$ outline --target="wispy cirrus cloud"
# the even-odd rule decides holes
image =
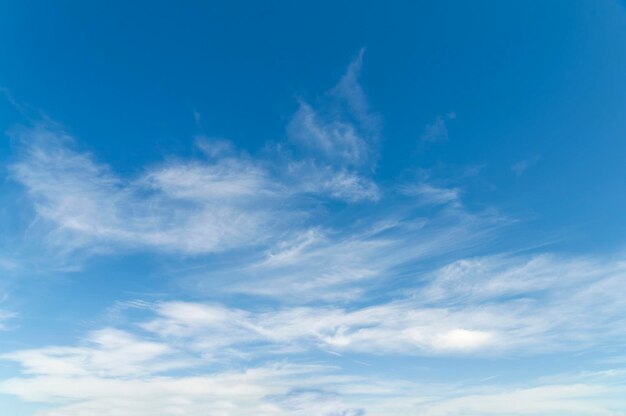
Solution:
[[[161,344],[180,346],[215,363],[272,357],[292,358],[305,352],[330,351],[341,353],[355,352],[377,356],[387,355],[412,356],[455,355],[502,356],[585,351],[599,344],[608,347],[621,345],[626,337],[622,330],[626,305],[619,293],[626,271],[625,263],[619,259],[567,258],[542,255],[518,257],[485,257],[455,261],[428,273],[413,276],[414,284],[387,300],[360,305],[353,303],[342,306],[315,303],[271,305],[242,308],[216,302],[205,303],[182,301],[134,304],[149,313],[147,317],[133,321],[132,327],[156,340],[128,350],[139,353],[144,346],[159,358],[173,351],[157,347]],[[79,349],[49,349],[19,352],[4,357],[10,359],[31,358],[61,354],[83,363],[111,361],[117,353],[125,354],[125,345],[136,345],[135,338],[113,330],[95,331],[87,340],[92,344],[115,343],[114,353],[108,358],[90,359]],[[139,359],[150,359],[150,354],[136,353]],[[588,314],[588,310],[596,310],[599,314]],[[279,260],[291,262],[293,257]]]
[[[301,102],[300,107],[288,127],[288,133],[292,140],[306,148],[318,152],[318,157],[348,165],[360,165],[368,159],[370,150],[367,141],[359,133],[352,123],[340,120],[325,120],[307,103]]]
[[[217,328],[234,341],[233,333],[241,334],[241,343],[258,342],[300,349],[314,346],[342,350],[422,354],[476,351],[547,350],[571,347],[577,337],[581,346],[596,339],[619,340],[623,303],[613,295],[624,274],[622,262],[542,257],[520,259],[495,256],[456,261],[438,270],[415,272],[416,265],[439,256],[441,262],[479,242],[498,220],[486,215],[469,215],[459,204],[423,218],[418,214],[401,219],[368,217],[370,226],[339,232],[289,220],[295,211],[284,210],[301,192],[288,188],[259,163],[244,157],[226,156],[205,161],[172,162],[150,168],[133,180],[121,179],[91,156],[71,149],[68,138],[47,130],[36,130],[27,137],[39,140],[25,145],[26,155],[13,165],[14,176],[27,186],[38,214],[56,226],[50,235],[66,248],[120,244],[192,253],[214,252],[252,244],[260,245],[253,255],[235,268],[227,266],[201,276],[204,282],[219,283],[221,293],[236,293],[280,299],[296,294],[305,307],[277,307],[273,314],[224,309],[240,318],[227,315]],[[392,282],[398,279],[415,279],[422,285],[413,289],[413,299],[389,295],[390,302],[363,307],[323,307],[323,301],[365,299],[375,292],[377,282]],[[457,193],[422,184],[419,190],[442,203],[458,199]],[[566,309],[565,318],[546,321],[540,318]],[[585,315],[585,308],[603,311],[601,321]],[[222,274],[227,280],[211,277]],[[226,325],[232,321],[242,325]]]
[[[70,250],[88,247],[104,247],[119,244],[193,253],[222,251],[235,246],[259,243],[285,197],[279,185],[272,181],[263,169],[252,162],[239,159],[223,159],[218,161],[174,162],[148,168],[144,173],[133,179],[120,178],[107,165],[96,162],[92,155],[72,150],[72,139],[63,132],[42,126],[29,129],[20,129],[15,134],[23,145],[21,158],[10,167],[13,177],[25,186],[38,216],[53,226],[49,237],[52,244]]]
[[[372,303],[365,307],[344,307],[317,305],[289,306],[253,311],[224,309],[193,304],[165,304],[157,307],[157,317],[143,327],[162,335],[204,333],[212,334],[207,340],[229,339],[229,347],[252,342],[258,346],[264,344],[273,349],[284,347],[296,350],[325,349],[375,354],[435,355],[440,354],[536,354],[559,351],[583,351],[596,345],[618,345],[626,339],[622,330],[626,305],[618,294],[626,272],[623,260],[608,262],[602,259],[566,258],[542,255],[525,257],[490,257],[458,260],[424,275],[414,275],[415,285],[403,289],[411,295],[398,295],[386,302]],[[195,341],[205,345],[202,334]],[[600,314],[590,315],[587,310],[597,310]]]
[[[312,409],[323,415],[395,415],[399,413],[444,416],[483,414],[537,415],[574,409],[581,415],[614,414],[622,408],[626,382],[618,369],[583,378],[571,375],[506,386],[486,383],[443,385],[351,374],[343,368],[311,362],[311,354],[329,352],[340,357],[356,353],[366,357],[436,356],[534,356],[546,353],[584,352],[598,345],[619,347],[624,341],[623,329],[626,304],[619,294],[626,270],[622,258],[566,257],[554,255],[501,255],[454,260],[427,272],[412,275],[413,282],[386,301],[337,305],[259,305],[246,308],[211,302],[170,301],[129,303],[145,313],[125,321],[125,329],[106,327],[92,331],[76,346],[48,346],[3,353],[1,360],[17,362],[22,368],[20,374],[0,382],[0,391],[48,406],[41,415],[106,415],[111,406],[125,414],[141,416],[153,413],[202,415],[210,412],[236,416],[254,411],[269,415],[311,414]],[[325,238],[313,229],[296,244],[288,244],[283,251],[271,253],[263,261],[269,264],[297,264],[308,259],[306,252]]]
[[[0,331],[6,330],[9,328],[8,324],[14,319],[18,317],[18,315],[8,303],[10,291],[8,283],[8,278],[18,267],[15,261],[7,259],[7,260],[0,258],[0,273],[5,278],[0,281]]]
[[[371,201],[376,202],[381,198],[381,191],[378,185],[368,177],[344,167],[336,167],[310,159],[289,162],[285,168],[285,174],[293,188],[304,194],[317,195],[325,195],[333,199],[350,203]]]
[[[45,405],[38,414],[48,416],[66,415],[85,416],[107,416],[112,408],[119,414],[141,416],[157,413],[168,415],[186,414],[191,415],[217,414],[236,416],[253,413],[267,415],[304,415],[312,413],[327,416],[395,415],[400,414],[446,416],[477,414],[541,415],[552,412],[584,415],[619,414],[625,403],[626,381],[623,370],[618,369],[580,374],[569,374],[507,386],[485,382],[445,384],[428,384],[374,375],[347,375],[339,367],[308,363],[290,364],[283,361],[271,361],[236,369],[225,370],[211,365],[203,350],[177,338],[186,334],[178,329],[170,339],[162,339],[106,328],[90,334],[79,347],[48,347],[5,354],[1,359],[14,361],[23,366],[23,375],[0,381],[0,392]],[[179,315],[196,320],[195,331],[208,329],[201,324],[215,320],[215,311],[190,310],[189,305],[171,304],[160,306],[159,314],[171,317]]]
[[[442,205],[449,204],[457,206],[460,202],[461,192],[460,188],[449,188],[439,187],[427,182],[422,181],[416,184],[411,184],[403,185],[399,191],[406,195],[417,197],[420,203],[428,205]]]
[[[362,55],[358,56],[331,95],[335,101],[318,110],[303,102],[289,125],[289,136],[302,147],[313,152],[277,160],[251,156],[237,150],[233,144],[223,139],[197,138],[196,145],[207,157],[192,159],[175,159],[147,166],[134,177],[123,177],[89,153],[78,150],[73,138],[57,125],[46,122],[14,129],[11,134],[18,145],[18,156],[10,167],[11,177],[25,187],[39,219],[49,226],[44,234],[51,245],[68,252],[84,249],[110,250],[116,245],[192,254],[221,252],[234,248],[262,244],[283,233],[302,213],[297,208],[309,197],[353,203],[379,200],[381,191],[371,177],[373,159],[371,146],[379,134],[377,117],[370,110],[357,79]]]
[[[336,86],[331,89],[321,100],[321,104],[317,109],[301,99],[299,108],[287,126],[287,136],[303,152],[304,160],[290,164],[289,170],[294,173],[309,191],[323,192],[335,198],[354,201],[363,200],[377,200],[381,197],[379,187],[371,178],[378,156],[378,143],[381,137],[381,117],[371,110],[365,94],[358,80],[362,65],[364,50],[361,50],[356,59],[349,65],[347,70]]]
[[[522,160],[515,163],[511,166],[511,171],[518,177],[522,175],[531,167],[539,162],[540,158],[539,156],[534,156],[534,157],[527,159]]]
[[[446,121],[453,120],[456,118],[456,113],[452,112],[444,116],[438,116],[433,122],[426,125],[424,130],[420,138],[422,142],[432,143],[443,142],[448,141],[448,126]]]
[[[297,389],[323,390],[332,388],[336,385],[344,385],[349,381],[341,377],[324,376],[324,368],[303,365],[299,366],[276,364],[239,371],[225,371],[208,375],[168,376],[148,376],[141,378],[108,378],[95,374],[81,377],[43,374],[24,379],[11,379],[0,383],[1,391],[19,396],[26,401],[45,403],[53,402],[61,403],[38,412],[42,416],[74,415],[79,416],[110,414],[111,408],[120,414],[138,416],[154,414],[173,415],[194,415],[219,414],[227,416],[247,415],[252,413],[262,415],[291,415],[294,405],[283,398],[292,396],[292,402],[298,396]],[[305,412],[326,407],[326,411],[317,414],[331,416],[350,411],[350,406],[334,398],[334,400],[302,401],[298,404],[298,411]],[[319,381],[308,381],[313,376],[321,376]]]
[[[493,388],[494,392],[487,392],[463,395],[445,400],[423,407],[421,415],[430,416],[453,416],[478,414],[485,415],[530,415],[563,414],[579,416],[606,415],[619,415],[626,404],[624,399],[625,387],[622,380],[619,385],[607,384],[581,384],[577,383],[533,386],[509,389],[499,389]]]
[[[12,312],[9,310],[4,310],[0,309],[0,331],[6,330],[7,329],[7,325],[6,323],[15,318],[16,318],[16,313]]]
[[[354,397],[365,391],[373,395],[386,393],[383,388],[356,378],[336,374],[332,367],[309,363],[295,364],[276,362],[229,370],[212,367],[210,360],[198,351],[190,351],[182,344],[151,339],[110,328],[105,328],[89,334],[80,346],[64,347],[53,346],[37,349],[25,350],[3,355],[2,359],[16,362],[23,366],[25,377],[6,378],[0,382],[0,392],[17,396],[26,401],[46,405],[37,414],[48,416],[66,415],[95,416],[110,414],[111,409],[120,414],[142,416],[157,413],[167,415],[185,414],[190,415],[218,414],[231,416],[251,414],[274,415],[308,414],[315,409],[318,414],[328,416],[362,414],[361,408],[354,405]]]
[[[287,128],[288,135],[296,143],[313,152],[312,156],[337,162],[344,165],[356,167],[375,161],[377,150],[376,145],[380,139],[382,122],[379,115],[372,111],[359,80],[365,50],[361,50],[356,58],[348,67],[345,73],[337,84],[322,98],[320,107],[317,109],[301,99],[299,109],[293,117]]]
[[[331,301],[347,301],[365,297],[381,285],[406,277],[417,264],[428,264],[485,244],[498,229],[506,224],[506,220],[494,214],[470,214],[462,210],[449,210],[445,207],[438,213],[433,213],[428,217],[422,215],[419,209],[396,213],[392,216],[372,216],[361,219],[341,230],[330,228],[314,227],[292,232],[244,263],[225,264],[222,270],[214,271],[208,270],[188,279],[195,289],[202,293],[215,292],[243,294],[281,299],[287,302],[305,303]],[[226,281],[218,276],[228,276]],[[291,295],[298,296],[291,301]]]

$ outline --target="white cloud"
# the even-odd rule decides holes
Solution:
[[[233,143],[227,140],[223,139],[212,138],[208,138],[204,136],[197,136],[195,139],[195,143],[198,148],[209,157],[213,158],[217,158],[225,156],[232,156],[235,152],[235,147]]]
[[[380,117],[371,110],[365,94],[358,80],[362,65],[364,50],[361,50],[355,60],[351,62],[346,71],[336,86],[331,89],[320,109],[315,109],[304,101],[300,101],[300,107],[290,122],[287,129],[288,134],[293,141],[313,151],[318,152],[317,156],[349,166],[358,166],[372,161],[375,146],[380,137],[381,123]]]
[[[289,163],[286,169],[287,177],[292,179],[292,189],[305,193],[327,195],[334,199],[351,202],[370,201],[378,201],[381,196],[381,191],[374,181],[360,174],[345,168],[339,168],[329,165],[319,164],[311,159],[304,161],[297,161]]]
[[[12,320],[18,317],[17,313],[11,310],[11,306],[7,305],[9,299],[10,291],[7,284],[10,273],[18,267],[11,259],[5,267],[3,267],[2,260],[0,257],[0,272],[4,270],[8,272],[3,274],[4,279],[0,279],[0,331],[8,330],[8,323]]]
[[[310,165],[291,163],[285,177],[273,175],[258,162],[242,157],[223,156],[212,160],[173,161],[148,168],[136,178],[124,179],[114,174],[108,166],[96,162],[92,155],[72,150],[72,139],[62,132],[39,126],[31,129],[22,129],[16,134],[24,146],[22,156],[11,167],[13,177],[25,186],[38,216],[54,227],[48,235],[50,243],[60,249],[69,251],[84,248],[104,249],[120,244],[129,247],[145,247],[192,254],[223,251],[234,247],[258,244],[281,233],[288,227],[290,220],[300,214],[289,207],[296,204],[298,195],[312,193],[350,201],[378,199],[378,188],[374,183],[355,174],[327,166],[320,168]]]
[[[0,381],[0,392],[17,396],[23,401],[47,404],[37,414],[43,416],[101,416],[108,415],[141,416],[154,414],[199,416],[208,414],[229,416],[306,414],[315,408],[323,416],[354,415],[354,405],[347,404],[337,395],[344,387],[352,389],[369,389],[371,394],[377,391],[375,384],[366,384],[355,378],[333,374],[331,367],[308,364],[270,363],[227,371],[209,367],[202,354],[195,354],[191,361],[180,345],[145,340],[118,330],[104,329],[91,334],[83,345],[78,347],[48,347],[6,354],[0,358],[21,363],[24,375]],[[307,392],[322,392],[326,390],[334,394],[318,394],[314,402]],[[187,313],[190,311],[170,309],[166,313]]]
[[[288,127],[291,138],[314,152],[299,158],[289,157],[285,160],[269,160],[254,158],[236,150],[233,144],[223,139],[196,138],[196,145],[207,158],[174,159],[147,167],[133,177],[122,177],[89,153],[78,151],[73,139],[58,126],[47,123],[14,130],[19,155],[10,167],[11,176],[24,186],[42,223],[36,221],[33,233],[37,232],[59,251],[71,252],[82,249],[101,251],[114,249],[118,246],[156,249],[189,254],[215,253],[239,247],[248,247],[264,243],[288,230],[291,219],[302,217],[295,207],[308,197],[355,202],[380,200],[381,192],[372,178],[372,143],[379,136],[377,117],[370,112],[363,92],[356,79],[360,65],[360,57],[349,68],[336,88],[335,99],[348,104],[348,109],[325,110],[324,116],[304,102],[294,116]]]
[[[351,375],[343,369],[307,364],[287,364],[304,358],[304,352],[329,351],[343,355],[355,353],[386,357],[406,355],[531,355],[545,352],[584,351],[599,345],[623,345],[626,304],[620,295],[626,268],[621,259],[546,256],[501,256],[459,260],[416,278],[416,284],[394,299],[367,306],[293,306],[237,308],[219,304],[175,301],[152,304],[134,302],[150,315],[130,321],[127,330],[105,328],[89,333],[78,346],[53,346],[15,351],[0,358],[21,364],[21,375],[0,382],[0,392],[52,406],[40,414],[47,416],[105,416],[113,409],[121,415],[176,414],[194,415],[215,414],[234,416],[250,414],[283,415],[310,414],[311,410],[327,416],[398,415],[453,416],[479,414],[539,415],[553,413],[584,415],[620,414],[626,392],[623,371],[613,370],[591,375],[568,375],[525,385],[505,386],[421,385],[402,381]],[[297,242],[267,256],[264,262],[270,265],[295,264],[326,240],[323,231],[312,229]]]
[[[539,156],[535,156],[535,157],[519,161],[519,162],[514,163],[511,167],[511,169],[514,173],[518,177],[525,173],[527,170],[529,168],[536,164],[539,160]]]
[[[626,404],[626,382],[623,371],[614,370],[578,375],[560,375],[552,381],[537,381],[508,387],[482,383],[428,384],[368,375],[348,375],[343,369],[315,364],[266,363],[261,365],[244,364],[241,369],[224,371],[208,365],[199,353],[191,351],[180,352],[189,344],[146,340],[122,331],[106,329],[91,333],[84,345],[77,347],[46,347],[41,349],[20,351],[1,357],[23,365],[22,375],[0,381],[0,392],[16,396],[25,401],[45,405],[37,414],[41,416],[90,416],[205,415],[242,416],[251,414],[272,416],[305,415],[335,416],[398,415],[456,416],[482,414],[521,416],[526,415],[569,414],[578,416],[619,415]],[[179,304],[160,312],[177,318],[195,316],[197,323],[215,323],[215,310],[205,313]],[[455,332],[454,337],[468,335]],[[191,354],[195,354],[192,360],[186,358]]]
[[[455,120],[457,116],[455,112],[450,112],[443,116],[438,116],[433,122],[426,125],[422,134],[420,138],[421,141],[427,143],[439,143],[444,142],[448,140],[448,126],[446,121]]]
[[[550,385],[506,390],[490,394],[477,394],[458,397],[427,406],[422,409],[420,414],[426,416],[466,416],[479,414],[484,415],[540,415],[553,414],[577,416],[610,415],[623,415],[622,409],[626,407],[626,390],[623,385],[617,386],[574,384]]]
[[[345,163],[349,165],[360,165],[367,160],[370,149],[365,139],[361,137],[355,126],[349,122],[337,120],[323,121],[320,116],[312,107],[302,101],[300,107],[288,126],[288,133],[292,140],[305,147],[320,152],[322,156],[334,162]]]
[[[437,117],[433,123],[426,125],[425,129],[421,136],[421,140],[425,142],[440,142],[448,140],[448,130],[445,121],[443,117]]]
[[[16,318],[17,314],[13,312],[6,310],[1,310],[0,308],[0,331],[5,330],[7,329],[7,325],[6,323],[15,318]]]
[[[318,299],[304,301],[306,306],[289,305],[288,301],[267,310],[240,310],[211,305],[177,303],[175,310],[187,310],[189,313],[166,313],[172,306],[166,303],[156,308],[157,316],[141,326],[161,336],[187,336],[193,344],[207,348],[228,347],[230,352],[246,349],[251,342],[257,346],[257,353],[274,349],[351,351],[378,355],[383,354],[435,355],[442,354],[533,354],[558,351],[583,351],[598,345],[617,345],[626,339],[622,329],[625,323],[626,303],[619,294],[626,271],[626,263],[619,259],[570,258],[544,255],[521,257],[496,256],[455,261],[434,271],[414,276],[415,284],[405,288],[392,299],[362,307],[323,306],[319,301],[326,296],[335,301],[344,295],[340,282],[349,282],[346,290],[359,288],[359,283],[377,273],[376,266],[388,271],[396,261],[402,263],[411,258],[399,253],[398,257],[375,259],[375,252],[393,253],[401,249],[393,243],[371,240],[371,254],[363,241],[327,246],[319,230],[313,230],[285,251],[271,253],[255,270],[288,266],[287,270],[296,270],[320,263],[325,258],[332,265],[332,252],[341,260],[345,248],[345,260],[358,253],[375,263],[347,264],[345,273],[339,277],[323,276],[320,281],[302,282],[302,274],[297,274],[293,284],[286,278],[259,282],[259,286],[251,285],[245,293],[264,294],[263,288],[282,299],[289,294],[299,293],[296,284],[304,285],[303,293],[315,293]],[[360,300],[364,299],[368,287],[361,287]],[[351,276],[348,270],[359,273]]]
[[[434,186],[434,185],[427,182],[421,182],[417,184],[406,185],[401,187],[400,191],[407,196],[413,196],[418,198],[420,202],[426,205],[440,205],[449,204],[456,205],[460,204],[461,191],[457,188],[447,188]]]
[[[317,227],[295,230],[278,240],[265,251],[243,263],[239,261],[224,265],[218,270],[206,269],[182,280],[197,293],[232,293],[271,297],[291,304],[327,301],[348,301],[366,295],[368,290],[376,290],[376,285],[392,282],[399,277],[407,275],[418,264],[426,264],[435,259],[450,256],[474,246],[482,245],[493,229],[501,226],[502,221],[490,215],[470,215],[460,210],[444,210],[440,213],[433,213],[430,219],[408,212],[405,217],[363,217],[341,230]]]
[[[315,108],[304,101],[300,100],[300,107],[287,126],[287,134],[292,143],[295,143],[304,154],[304,158],[289,165],[288,173],[295,174],[296,180],[304,191],[325,194],[337,199],[349,201],[378,200],[380,196],[379,188],[371,179],[377,157],[377,146],[381,133],[381,121],[379,116],[371,111],[364,92],[358,81],[364,52],[362,49],[358,56],[348,67],[338,84],[327,93],[319,107]]]
[[[14,353],[1,355],[1,359],[19,362],[24,365],[24,373],[29,374],[51,376],[64,376],[81,377],[91,375],[107,377],[139,375],[147,371],[156,372],[188,366],[187,362],[174,360],[162,360],[175,352],[171,347],[161,343],[140,340],[129,333],[111,328],[106,328],[90,333],[86,340],[86,346],[80,347],[49,347],[41,349],[24,350]]]
[[[39,126],[32,129],[19,130],[18,137],[24,145],[23,155],[11,168],[14,178],[25,186],[39,216],[55,226],[52,242],[68,249],[102,245],[121,244],[129,246],[145,246],[189,253],[216,252],[236,246],[258,243],[271,223],[273,215],[278,212],[277,201],[282,198],[281,192],[259,167],[250,162],[227,159],[214,162],[174,162],[150,168],[136,179],[125,180],[115,175],[108,166],[97,163],[91,155],[71,150],[71,138],[64,133]],[[289,216],[283,213],[283,221]]]
[[[342,99],[346,104],[349,112],[369,135],[372,141],[377,140],[380,132],[382,122],[379,115],[372,111],[365,93],[359,81],[360,74],[363,64],[365,49],[361,49],[355,59],[351,62],[346,71],[338,83],[331,91],[332,94]]]
[[[315,367],[282,365],[275,365],[244,370],[195,376],[150,376],[142,378],[108,378],[95,376],[77,377],[49,376],[38,376],[25,379],[11,379],[0,384],[0,390],[18,396],[27,401],[61,404],[37,413],[43,416],[98,416],[111,415],[140,416],[157,414],[162,415],[185,415],[196,416],[207,415],[242,416],[251,414],[260,415],[290,415],[289,410],[284,409],[274,397],[288,394],[299,387],[319,388],[321,384],[314,380],[306,381],[324,370]],[[332,379],[321,377],[327,386],[332,386]],[[330,416],[334,413],[322,413]],[[319,405],[324,406],[323,400]]]
[[[350,408],[349,404],[345,403],[340,395],[325,392],[315,391],[304,391],[302,392],[294,392],[277,398],[279,403],[289,415],[300,416],[308,416],[312,414],[323,416],[361,416],[365,414],[364,410],[360,408]]]

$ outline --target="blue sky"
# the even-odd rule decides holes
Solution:
[[[622,1],[552,1],[310,2],[127,2],[31,1],[0,4],[0,128],[0,410],[14,416],[275,415],[339,416],[626,415],[626,304],[624,300],[626,208],[626,10]]]

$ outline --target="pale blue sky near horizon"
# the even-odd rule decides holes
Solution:
[[[620,295],[626,282],[626,191],[626,4],[617,0],[322,2],[269,1],[97,2],[33,0],[0,4],[0,176],[0,410],[19,416],[265,415],[369,416],[374,415],[626,415],[626,304]]]

